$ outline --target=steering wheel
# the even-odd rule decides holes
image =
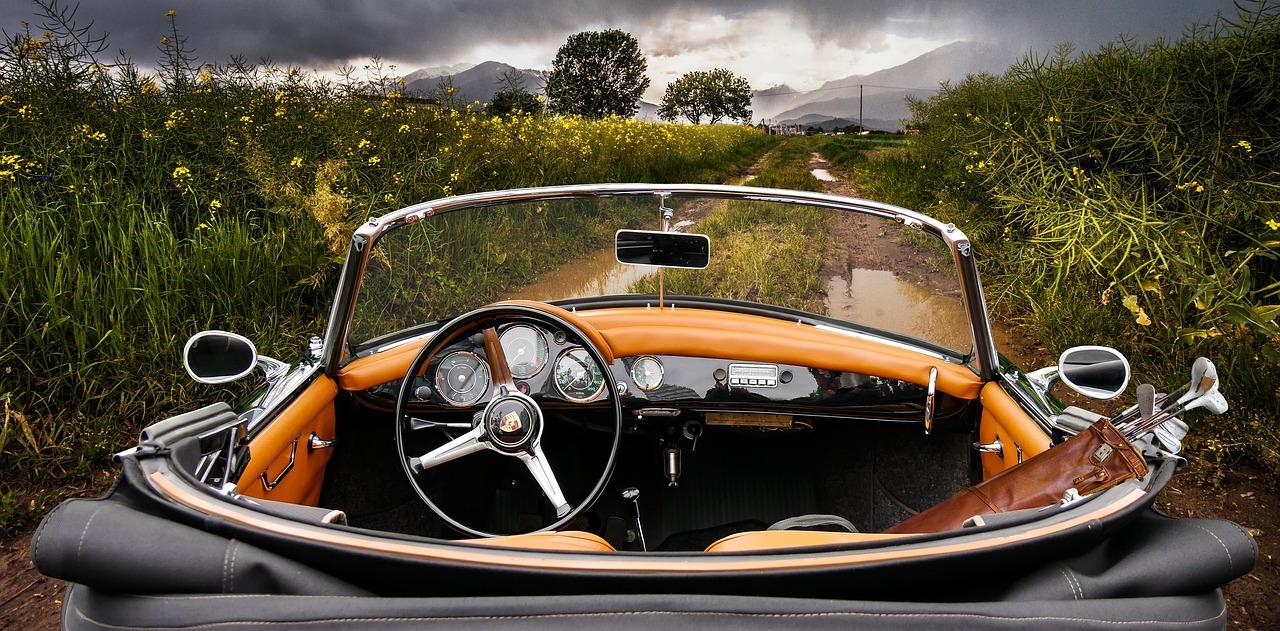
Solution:
[[[522,461],[554,510],[556,517],[553,522],[531,532],[555,530],[570,522],[596,501],[603,492],[612,474],[619,449],[623,418],[621,402],[605,356],[589,336],[556,307],[534,303],[492,305],[461,315],[435,332],[411,362],[400,389],[396,404],[396,445],[402,465],[412,487],[426,506],[451,527],[477,537],[502,536],[467,526],[448,514],[429,497],[420,482],[438,466],[471,454],[487,450]],[[499,338],[498,325],[512,322],[532,322],[563,332],[585,350],[603,374],[608,399],[612,404],[614,419],[610,451],[601,476],[586,497],[574,506],[567,500],[542,447],[545,419],[538,401],[517,389]],[[414,431],[413,423],[424,424],[408,415],[408,407],[416,379],[438,353],[463,337],[474,334],[478,329],[482,335],[484,354],[492,375],[488,403],[476,403],[477,412],[469,423],[426,423],[428,427],[433,425],[467,430],[439,447],[421,454],[406,453],[405,434]]]

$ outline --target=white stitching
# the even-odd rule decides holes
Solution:
[[[1004,616],[970,613],[944,613],[922,614],[854,612],[820,612],[779,614],[702,611],[674,611],[662,610],[537,614],[500,616],[381,617],[337,618],[319,620],[265,621],[252,620],[230,621],[178,627],[139,627],[112,625],[92,619],[76,606],[76,615],[88,623],[104,628],[155,631],[163,629],[196,629],[234,626],[319,625],[358,623],[492,621],[512,621],[634,616],[707,616],[797,619],[812,618],[949,618],[1017,621],[1084,622],[1102,625],[1129,625],[1165,627],[1199,625],[1222,618],[1228,613],[1225,606],[1211,618],[1185,621],[1122,621],[1052,616]]]
[[[228,576],[229,560],[235,540],[229,540],[224,552],[224,558],[222,582],[222,589],[224,593],[228,591]]]
[[[1070,578],[1075,584],[1079,592],[1081,601],[1087,599],[1083,589],[1083,585],[1079,579],[1069,567],[1063,565],[1062,567]]]
[[[81,534],[77,548],[76,560],[78,564],[81,559],[83,544],[85,540],[91,524],[98,514],[106,505],[105,504],[97,507],[86,522]]]
[[[227,592],[234,592],[234,586],[235,568],[238,552],[238,541],[233,539],[229,547],[231,550],[231,560],[229,576],[229,582]]]
[[[1197,523],[1192,522],[1192,525],[1207,533],[1215,539],[1223,548],[1227,556],[1229,565],[1228,570],[1234,570],[1234,563],[1233,558],[1227,545],[1213,532]]]
[[[1058,564],[1057,568],[1061,575],[1067,580],[1068,586],[1072,593],[1074,600],[1080,600],[1081,596],[1077,591],[1075,582],[1064,566]]]

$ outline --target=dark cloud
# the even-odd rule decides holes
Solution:
[[[742,19],[760,19],[760,9],[772,9],[773,19],[790,19],[820,40],[830,40],[852,49],[873,49],[882,44],[873,37],[882,30],[908,36],[999,41],[1009,46],[1047,50],[1060,41],[1072,41],[1087,48],[1126,32],[1142,40],[1180,34],[1187,23],[1211,20],[1217,11],[1234,12],[1231,0],[1090,0],[1075,2],[1048,1],[918,0],[787,2],[713,0],[706,2],[680,2],[667,0],[506,2],[495,0],[374,1],[232,0],[206,1],[104,0],[83,3],[78,16],[111,33],[112,49],[124,49],[138,62],[148,66],[158,53],[156,48],[167,27],[164,10],[177,9],[179,22],[202,61],[224,61],[233,53],[307,67],[330,68],[342,62],[376,55],[410,64],[427,64],[461,60],[476,45],[493,42],[554,46],[572,32],[589,28],[616,27],[635,32],[650,31],[675,15],[685,19],[716,15]],[[25,0],[0,0],[0,28],[12,31],[31,18],[34,6]],[[672,45],[650,44],[654,54],[676,55],[699,44],[688,38],[673,38]],[[746,45],[787,45],[783,42],[750,42]]]

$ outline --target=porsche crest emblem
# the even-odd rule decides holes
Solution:
[[[518,431],[522,428],[522,422],[518,412],[513,410],[502,416],[499,425],[499,430],[505,433],[510,433]]]

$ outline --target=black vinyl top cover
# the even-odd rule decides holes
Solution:
[[[668,621],[703,626],[771,626],[804,619],[807,624],[855,624],[892,628],[913,622],[935,627],[1014,628],[1036,620],[1069,626],[1113,628],[1117,621],[1163,622],[1189,628],[1221,628],[1226,622],[1218,587],[1252,570],[1258,551],[1245,531],[1227,521],[1165,518],[1141,504],[1109,523],[1091,522],[1073,537],[1053,538],[976,555],[936,555],[928,559],[809,571],[722,573],[686,576],[552,574],[535,567],[512,569],[477,568],[420,559],[406,559],[287,539],[207,517],[159,499],[142,486],[137,460],[125,459],[123,481],[106,498],[69,500],[45,518],[32,541],[32,556],[39,571],[80,585],[67,600],[65,623],[71,628],[259,622],[306,627],[306,621],[336,618],[374,626],[423,623],[510,624],[568,627],[592,625],[651,626]],[[1173,472],[1170,464],[1157,472],[1156,489]]]

